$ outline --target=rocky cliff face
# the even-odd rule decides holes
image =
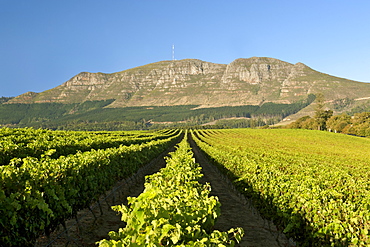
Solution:
[[[82,72],[61,85],[41,93],[28,93],[15,98],[8,103],[32,103],[53,102],[72,103],[93,100],[116,99],[109,107],[169,105],[199,105],[204,107],[215,106],[255,104],[259,104],[263,102],[290,103],[305,97],[310,93],[323,92],[329,100],[347,97],[351,98],[370,97],[370,84],[357,82],[330,76],[313,70],[302,63],[292,64],[272,58],[253,57],[248,59],[238,59],[227,65],[211,63],[193,59],[188,59],[176,61],[163,61],[111,74]]]
[[[227,84],[233,82],[237,80],[245,82],[252,84],[262,84],[260,83],[276,80],[280,81],[288,76],[289,72],[293,66],[292,64],[288,63],[276,59],[270,58],[266,58],[255,57],[248,59],[238,59],[234,61],[228,65],[224,74],[222,78],[223,83]]]

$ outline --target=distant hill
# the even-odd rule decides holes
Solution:
[[[29,92],[18,96],[2,104],[3,107],[13,105],[21,108],[26,112],[21,104],[27,105],[32,109],[42,109],[41,105],[35,108],[33,104],[49,104],[47,109],[64,109],[59,115],[53,110],[52,119],[71,118],[75,121],[84,114],[87,122],[93,119],[86,116],[93,111],[98,115],[109,112],[105,110],[114,108],[121,112],[134,107],[144,107],[141,109],[149,109],[155,107],[192,106],[188,110],[195,109],[246,106],[255,106],[259,107],[267,103],[275,103],[274,108],[270,104],[271,109],[281,109],[275,114],[285,118],[288,111],[290,114],[298,112],[278,108],[284,105],[296,103],[294,110],[298,105],[306,109],[312,109],[303,102],[309,103],[309,95],[323,93],[329,106],[338,112],[366,108],[370,103],[370,83],[364,83],[336,77],[316,71],[301,63],[293,64],[272,58],[262,57],[254,57],[246,59],[237,59],[229,64],[217,64],[194,59],[190,59],[158,62],[111,74],[82,72],[61,85],[49,90],[39,93]],[[42,113],[35,115],[39,116],[33,121],[50,121],[50,117],[44,117]],[[153,116],[152,121],[157,121],[158,116]],[[227,117],[238,117],[236,113]],[[187,113],[188,117],[193,114],[195,110],[191,113]],[[2,112],[6,114],[7,110],[3,108]],[[165,119],[171,122],[171,116]],[[18,120],[11,120],[16,124]],[[32,118],[26,122],[32,122]],[[5,119],[1,123],[6,124]],[[145,115],[141,117],[147,119]]]

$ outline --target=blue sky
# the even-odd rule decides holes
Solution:
[[[171,45],[175,45],[175,59],[195,58],[210,62],[227,64],[238,58],[247,58],[255,56],[273,57],[291,63],[301,62],[321,72],[358,81],[370,82],[370,1],[345,0],[222,0],[170,0],[87,0],[83,1],[77,0],[0,0],[0,96],[16,96],[29,91],[39,92],[56,87],[82,71],[111,73],[159,61],[172,59]]]

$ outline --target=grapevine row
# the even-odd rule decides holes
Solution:
[[[114,246],[210,246],[234,246],[235,240],[239,242],[243,234],[243,229],[239,228],[235,229],[231,229],[227,232],[221,232],[213,229],[216,220],[220,213],[220,204],[217,197],[213,196],[209,196],[210,190],[210,184],[203,185],[198,182],[202,175],[200,166],[194,161],[190,146],[185,137],[178,146],[177,150],[171,154],[171,158],[167,159],[167,166],[157,173],[146,177],[145,191],[137,197],[128,198],[129,206],[114,206],[113,209],[121,213],[123,221],[127,222],[126,227],[119,230],[119,232],[109,232],[110,240],[100,240],[99,245],[103,247]]]
[[[138,144],[153,140],[164,139],[175,133],[172,131],[147,133],[113,132],[84,132],[64,131],[36,130],[28,128],[15,129],[4,128],[0,130],[1,141],[0,139],[0,165],[7,165],[12,159],[17,158],[19,159],[13,161],[13,163],[20,167],[20,158],[30,157],[28,156],[39,158],[46,153],[53,158],[57,158],[63,155],[75,154],[78,151],[84,152],[93,149],[102,149],[116,147],[124,145]]]

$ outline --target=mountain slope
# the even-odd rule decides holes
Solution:
[[[19,96],[6,103],[44,103],[48,102],[69,103],[78,103],[96,100],[115,100],[107,107],[148,106],[195,105],[202,107],[212,107],[246,105],[260,105],[265,102],[284,103],[290,103],[306,98],[308,94],[322,92],[328,102],[346,98],[353,99],[361,98],[370,96],[370,83],[362,83],[332,76],[318,72],[301,63],[292,64],[273,58],[253,57],[248,59],[238,59],[227,65],[211,63],[193,59],[188,59],[176,61],[162,61],[111,74],[82,72],[61,85],[52,89],[39,93],[30,92]]]

